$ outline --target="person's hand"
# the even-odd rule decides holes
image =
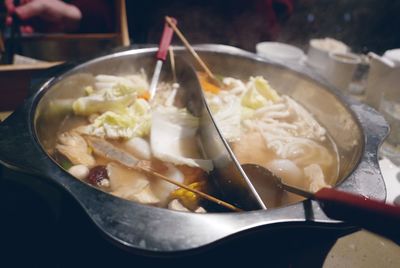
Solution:
[[[40,32],[71,32],[77,30],[79,27],[80,22],[82,18],[82,13],[76,6],[68,4],[60,0],[21,0],[21,4],[18,6],[14,6],[13,0],[5,0],[5,4],[8,14],[6,21],[8,25],[12,24],[12,18],[15,14],[21,22],[21,31],[25,33]]]

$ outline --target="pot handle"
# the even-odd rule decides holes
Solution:
[[[46,166],[45,157],[48,162],[48,157],[44,154],[38,146],[26,121],[29,121],[27,107],[24,103],[24,106],[9,116],[4,122],[0,123],[0,163],[9,168],[17,171],[36,175],[40,175]]]
[[[364,130],[364,149],[361,160],[358,167],[338,188],[348,192],[362,193],[369,198],[381,200],[386,198],[386,188],[380,169],[378,159],[378,149],[388,134],[389,130],[389,126],[383,116],[374,109],[366,104],[360,103],[356,100],[350,99],[349,101],[352,110],[357,118],[359,123]],[[384,198],[382,198],[382,193],[384,193]]]
[[[54,79],[60,74],[66,70],[71,68],[76,64],[73,63],[69,64],[61,64],[45,70],[36,75],[32,78],[29,90],[29,98],[25,100],[23,104],[3,122],[0,123],[0,163],[9,168],[22,172],[33,174],[43,174],[42,170],[46,170],[49,164],[48,157],[39,146],[34,136],[33,125],[33,104],[38,94],[45,89],[44,85]]]

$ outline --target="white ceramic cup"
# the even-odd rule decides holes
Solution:
[[[388,59],[392,61],[395,65],[396,67],[400,67],[400,48],[395,49],[388,50],[384,53],[383,57]]]
[[[289,62],[299,62],[304,56],[303,51],[299,48],[288,44],[276,42],[261,42],[256,45],[256,50],[257,54],[268,59],[276,60],[280,61]]]
[[[341,90],[347,90],[350,83],[351,83],[357,67],[362,61],[361,57],[355,54],[347,52],[344,53],[340,52],[329,52],[329,58],[328,63],[326,67],[325,75],[328,81],[335,86]]]
[[[332,52],[344,52],[342,53],[350,52],[350,48],[342,42],[331,38],[325,38],[321,39],[311,39],[309,42],[309,48],[307,54],[307,59],[306,63],[318,72],[323,75],[325,75],[326,68],[329,61],[329,53]]]

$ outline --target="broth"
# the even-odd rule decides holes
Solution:
[[[288,96],[278,94],[263,77],[251,77],[247,82],[232,78],[223,78],[225,88],[221,90],[216,90],[208,85],[208,82],[201,82],[206,90],[206,98],[217,123],[232,149],[240,164],[255,164],[265,167],[280,177],[288,184],[313,192],[323,187],[330,187],[336,183],[339,171],[339,159],[336,145],[326,131],[305,108]],[[277,204],[266,204],[267,207],[280,206],[296,202],[303,198],[292,194],[284,192]],[[260,189],[260,196],[264,201],[269,199],[263,197]],[[235,113],[240,113],[240,118],[235,117]],[[205,76],[201,74],[199,77],[204,80]]]
[[[72,105],[73,112],[62,121],[57,134],[58,142],[54,151],[54,158],[75,177],[113,195],[144,204],[184,211],[199,212],[213,211],[213,206],[203,200],[196,194],[143,172],[135,167],[145,166],[165,176],[190,187],[208,193],[214,193],[218,191],[209,183],[208,174],[213,168],[211,160],[203,159],[198,143],[197,134],[199,119],[192,115],[184,106],[183,98],[185,90],[178,85],[169,83],[160,83],[155,99],[149,102],[147,92],[149,87],[147,79],[143,73],[125,76],[98,75],[90,79],[91,83],[82,86],[87,95],[74,101]],[[315,190],[336,183],[339,164],[335,146],[323,127],[302,107],[288,96],[279,96],[263,78],[252,78],[248,81],[242,81],[232,78],[224,78],[224,86],[222,90],[207,82],[204,75],[200,73],[200,80],[208,102],[219,127],[228,141],[240,163],[250,163],[262,165],[272,170],[289,182],[307,189]],[[296,195],[284,194],[279,205],[289,204],[301,200]]]

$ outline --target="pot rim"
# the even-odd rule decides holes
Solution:
[[[39,174],[50,171],[52,175],[61,178],[55,182],[60,185],[75,198],[98,228],[112,241],[129,250],[158,253],[182,252],[202,248],[228,237],[233,237],[245,232],[258,229],[281,228],[288,226],[312,226],[316,228],[343,228],[347,229],[352,227],[342,222],[330,219],[323,213],[318,203],[309,200],[267,211],[260,210],[240,213],[209,213],[202,215],[173,211],[139,204],[112,196],[94,188],[74,178],[61,168],[47,155],[38,139],[35,124],[37,118],[36,109],[40,100],[51,86],[77,70],[84,65],[91,64],[112,58],[136,54],[156,53],[157,47],[130,49],[96,58],[78,65],[64,67],[42,80],[38,89],[15,114],[0,125],[0,137],[7,135],[19,135],[16,140],[21,141],[22,145],[30,144],[33,151],[30,156],[36,155],[37,159],[29,163],[21,163],[12,145],[0,151],[0,162],[12,167]],[[383,117],[370,107],[353,99],[343,96],[341,92],[331,86],[322,78],[309,68],[293,63],[289,66],[281,62],[264,59],[252,53],[230,46],[211,44],[195,45],[196,50],[203,52],[219,53],[247,58],[256,61],[280,66],[307,77],[322,85],[335,95],[351,112],[359,125],[364,139],[364,144],[359,162],[355,167],[352,173],[336,187],[344,191],[360,193],[367,196],[379,199],[385,199],[386,193],[379,167],[377,157],[377,149],[387,134],[388,126]],[[188,225],[178,234],[166,234],[159,231],[167,224],[168,228],[176,227],[176,222],[182,222]],[[363,184],[364,176],[374,179],[380,185],[367,187]],[[101,211],[94,209],[94,204],[100,200],[106,204]],[[11,129],[16,126],[26,130],[25,136]],[[205,232],[196,232],[196,228],[201,228],[205,225],[211,227]],[[90,194],[92,198],[81,198],[82,194]],[[44,164],[39,170],[35,169],[37,163]],[[162,224],[158,223],[160,218],[168,219]],[[154,232],[149,234],[144,231],[153,228]],[[184,47],[173,47],[178,50],[183,51]],[[140,218],[140,226],[131,226],[138,225],[137,218]],[[5,142],[0,138],[0,145]],[[116,211],[123,214],[117,216]],[[16,125],[15,120],[21,120]],[[312,214],[307,213],[311,208]]]

